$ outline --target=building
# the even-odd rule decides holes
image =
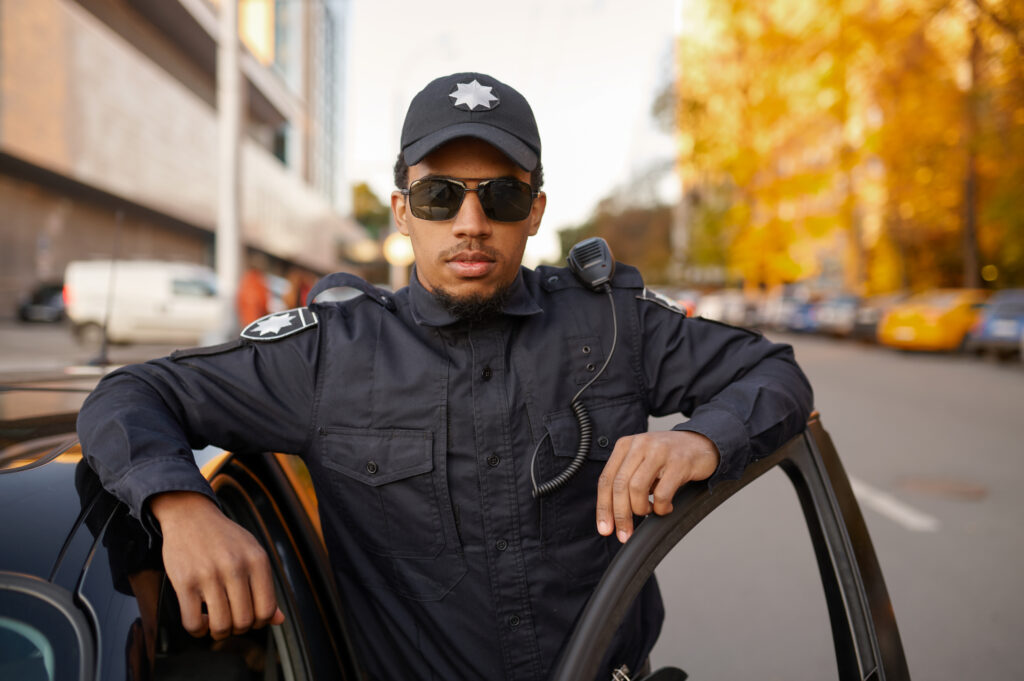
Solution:
[[[218,187],[216,70],[219,3],[208,0],[0,0],[0,317],[12,314],[15,298],[38,282],[59,279],[68,260],[86,258],[153,258],[212,263]],[[295,265],[316,275],[338,269],[338,244],[363,238],[363,229],[342,215],[348,206],[340,164],[346,3],[339,0],[278,1],[242,0],[239,4],[243,90],[240,205],[241,234],[246,248],[263,254],[278,274]]]

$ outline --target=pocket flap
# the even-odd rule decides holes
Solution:
[[[594,405],[587,405],[592,425],[591,446],[588,459],[607,461],[616,442],[620,437],[646,431],[648,417],[639,399],[628,399],[612,402],[606,402]],[[545,417],[555,456],[574,457],[579,443],[579,429],[575,414],[570,410],[562,410]]]
[[[322,460],[324,465],[362,483],[375,487],[432,471],[433,467],[432,450],[433,435],[430,431],[389,429],[365,429],[335,427],[327,429],[325,436],[327,446]]]

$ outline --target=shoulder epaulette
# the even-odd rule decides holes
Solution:
[[[305,307],[301,307],[267,315],[253,322],[242,330],[241,337],[248,340],[257,341],[274,341],[300,332],[317,325],[319,320],[314,312]]]

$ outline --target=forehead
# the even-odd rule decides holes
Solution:
[[[426,156],[417,164],[410,167],[410,181],[430,174],[477,178],[512,176],[529,182],[530,174],[490,144],[474,138],[458,138],[443,145]]]

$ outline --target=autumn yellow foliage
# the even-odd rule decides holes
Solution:
[[[978,285],[983,269],[996,287],[1024,286],[1024,3],[1014,0],[763,0],[694,0],[684,5],[683,31],[678,40],[676,102],[680,170],[686,196],[696,197],[689,238],[697,243],[710,237],[701,230],[715,229],[728,246],[724,255],[731,273],[749,284],[768,286],[799,280],[865,293],[943,285]],[[700,196],[724,196],[726,201],[700,201]]]

